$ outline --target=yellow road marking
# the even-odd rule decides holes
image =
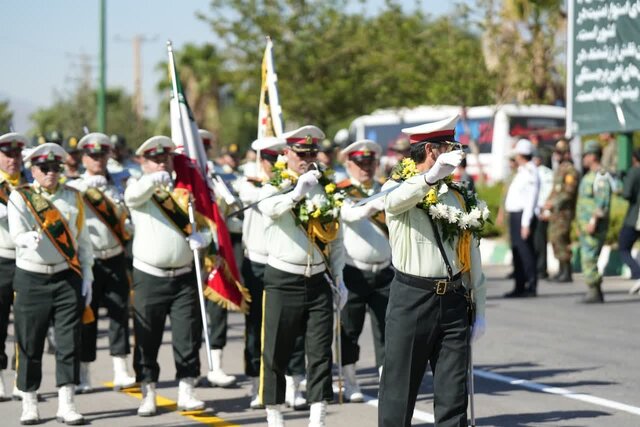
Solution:
[[[229,422],[221,418],[209,414],[204,411],[178,411],[177,413],[180,415],[208,426],[221,427],[240,427],[240,426]],[[158,394],[156,399],[158,410],[161,412],[172,412],[177,410],[177,402],[171,400]],[[120,392],[124,393],[137,399],[142,400],[142,394],[140,389],[138,386],[120,390]],[[102,383],[107,387],[113,388],[113,383],[109,382]]]

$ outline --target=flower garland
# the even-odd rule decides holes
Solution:
[[[485,201],[477,198],[477,194],[468,190],[462,184],[454,182],[450,176],[433,185],[416,207],[424,210],[440,227],[445,241],[451,241],[456,237],[460,236],[466,231],[472,233],[474,237],[479,238],[486,222],[490,221],[490,212]],[[409,158],[405,158],[392,169],[391,178],[396,181],[402,182],[413,176],[418,175],[419,172],[414,161]],[[450,188],[456,191],[462,198],[464,210],[444,203],[440,200],[448,192]],[[452,194],[457,197],[456,193]]]

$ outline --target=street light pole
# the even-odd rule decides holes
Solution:
[[[106,0],[100,0],[100,12],[99,16],[100,38],[99,67],[99,81],[98,94],[97,117],[97,127],[99,132],[105,132],[106,124]]]

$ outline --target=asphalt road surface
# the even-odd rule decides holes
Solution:
[[[542,281],[537,298],[506,300],[500,296],[511,288],[511,282],[505,279],[508,267],[488,267],[484,270],[488,278],[487,333],[474,348],[475,376],[475,413],[477,426],[606,426],[625,427],[640,426],[640,297],[626,294],[632,281],[618,278],[606,278],[604,286],[606,305],[587,306],[576,303],[585,290],[577,274],[573,285],[555,285]],[[98,359],[92,366],[93,393],[77,396],[77,406],[92,426],[257,426],[266,424],[264,410],[248,410],[250,385],[243,373],[243,316],[230,313],[228,343],[224,355],[224,369],[240,378],[237,387],[228,389],[202,387],[197,389],[198,396],[207,402],[209,409],[203,413],[176,413],[177,387],[171,349],[169,323],[159,358],[161,368],[159,388],[160,411],[156,417],[140,418],[135,415],[140,397],[136,390],[115,393],[107,385],[112,376],[105,322],[101,320]],[[361,339],[362,359],[358,365],[358,377],[369,400],[363,404],[329,405],[327,423],[331,426],[375,426],[377,422],[377,372],[374,366],[371,333],[368,326]],[[57,398],[54,377],[54,355],[44,355],[44,379],[40,391],[40,413],[44,425],[55,425]],[[413,425],[428,426],[433,424],[432,377],[427,373],[424,378],[413,421]],[[19,426],[20,401],[0,402],[0,427]],[[308,412],[286,410],[284,415],[287,426],[307,426]],[[14,377],[10,371],[3,371],[5,382],[9,385]],[[6,351],[12,356],[13,344],[11,334]],[[201,357],[204,372],[207,359],[203,350]]]

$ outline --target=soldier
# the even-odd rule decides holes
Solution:
[[[269,185],[264,187],[264,194],[272,194],[296,181],[292,191],[265,199],[258,205],[266,224],[265,236],[269,243],[267,265],[264,273],[263,322],[262,327],[263,341],[259,400],[266,406],[268,426],[282,426],[283,422],[279,405],[285,401],[285,370],[295,345],[296,338],[305,333],[307,361],[307,400],[311,402],[309,426],[325,426],[326,402],[333,399],[331,371],[332,361],[331,349],[332,335],[332,291],[330,279],[341,291],[335,304],[340,308],[346,299],[346,289],[342,280],[344,261],[343,241],[339,225],[339,198],[335,192],[335,184],[317,170],[314,162],[318,148],[318,142],[324,138],[324,133],[315,126],[304,126],[283,135],[288,145],[284,151],[287,161],[287,169],[278,169]]]
[[[64,141],[63,146],[68,155],[65,162],[65,169],[63,178],[63,182],[67,182],[79,179],[82,173],[82,151],[78,146],[78,142],[77,138],[72,136],[68,138]]]
[[[154,136],[143,143],[135,153],[143,158],[141,164],[143,175],[139,180],[130,182],[125,192],[125,203],[129,207],[136,232],[133,239],[133,296],[135,345],[134,367],[137,381],[141,382],[143,399],[138,410],[138,416],[153,416],[157,410],[155,390],[160,370],[157,358],[163,335],[166,317],[170,315],[174,358],[179,387],[177,407],[181,410],[204,410],[204,403],[196,398],[194,391],[194,382],[199,370],[198,350],[201,342],[202,325],[198,307],[197,282],[193,266],[193,250],[206,248],[211,242],[211,233],[191,230],[186,203],[188,195],[185,191],[173,190],[172,172],[173,168],[172,152],[176,146],[167,136]]]
[[[347,159],[345,163],[349,178],[337,184],[338,188],[346,192],[347,198],[341,209],[341,218],[344,229],[344,240],[346,255],[346,264],[344,270],[344,281],[350,295],[342,312],[341,347],[346,399],[352,402],[362,402],[364,398],[357,383],[355,365],[359,358],[358,340],[363,328],[366,311],[370,314],[373,334],[376,365],[381,372],[384,360],[384,340],[385,316],[389,295],[389,285],[394,276],[391,266],[391,250],[388,240],[388,233],[384,213],[384,198],[379,198],[360,207],[353,207],[353,203],[380,190],[380,186],[374,179],[382,149],[377,143],[369,140],[361,140],[351,144],[342,151]]]
[[[580,301],[587,304],[604,302],[601,286],[602,278],[598,270],[597,263],[609,225],[609,214],[612,191],[609,173],[602,168],[600,162],[602,151],[598,142],[594,140],[586,141],[583,154],[583,167],[586,172],[579,185],[576,209],[577,224],[579,236],[581,263],[585,281],[589,289],[586,296]]]
[[[37,391],[41,381],[43,348],[49,322],[53,320],[57,343],[56,360],[56,384],[58,388],[58,421],[73,425],[84,423],[84,417],[77,412],[74,401],[75,386],[79,378],[80,331],[82,310],[91,303],[91,290],[93,257],[89,235],[85,222],[84,207],[80,193],[59,183],[60,173],[67,154],[58,144],[46,143],[39,146],[26,156],[24,162],[31,165],[31,171],[35,180],[33,185],[19,187],[11,193],[8,209],[8,217],[11,236],[16,245],[16,270],[14,279],[15,299],[14,304],[15,330],[17,342],[17,388],[23,392],[21,424],[34,424],[40,421],[37,405]]]
[[[126,224],[128,214],[123,198],[123,193],[118,190],[107,171],[107,162],[114,146],[108,136],[101,133],[91,133],[84,136],[76,146],[83,153],[82,160],[86,172],[79,178],[68,183],[82,193],[85,206],[86,223],[88,227],[95,259],[93,270],[94,277],[91,308],[96,315],[100,306],[106,307],[109,320],[109,349],[112,359],[114,374],[113,385],[115,389],[130,387],[135,383],[135,378],[127,373],[127,356],[130,352],[129,337],[129,280],[127,276],[127,262],[125,258],[125,247],[131,236]],[[82,325],[82,343],[80,373],[80,383],[76,391],[80,393],[92,391],[90,379],[90,363],[96,361],[97,321]]]
[[[572,276],[571,259],[572,255],[570,234],[571,230],[571,224],[575,215],[575,207],[579,178],[578,173],[572,162],[569,144],[566,140],[559,140],[555,146],[554,154],[558,162],[558,166],[553,175],[553,181],[552,190],[543,208],[543,212],[549,223],[549,236],[555,256],[559,262],[559,272],[550,279],[554,282],[565,283],[572,282]]]
[[[390,178],[402,182],[398,188],[385,196],[385,214],[389,228],[395,277],[392,281],[386,319],[385,342],[385,360],[379,395],[378,426],[410,426],[418,391],[428,362],[433,373],[435,426],[467,426],[467,380],[469,356],[469,339],[477,339],[486,329],[484,317],[485,289],[478,240],[470,232],[474,226],[477,233],[481,230],[481,220],[488,218],[488,209],[460,185],[443,181],[451,175],[463,157],[463,151],[456,148],[454,131],[458,116],[402,130],[411,138],[410,158],[402,161]],[[465,217],[465,223],[451,222],[451,209],[460,210],[460,222]],[[477,316],[474,324],[470,313],[472,299],[476,305]],[[476,204],[475,210],[466,205],[469,201]]]
[[[21,151],[28,142],[27,138],[21,134],[12,132],[0,136],[0,402],[10,397],[8,392],[5,388],[3,373],[8,367],[8,359],[5,347],[10,312],[13,301],[13,279],[15,271],[15,245],[9,233],[7,214],[8,210],[9,196],[12,190],[24,183],[24,179],[20,173],[22,164]]]

